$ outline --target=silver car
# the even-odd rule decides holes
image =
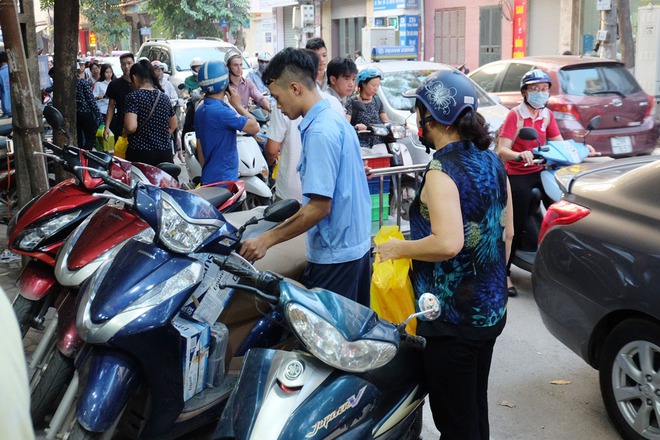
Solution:
[[[378,69],[384,74],[378,93],[390,121],[394,123],[405,125],[408,133],[408,138],[401,141],[409,150],[414,164],[428,163],[431,157],[419,141],[417,124],[414,112],[415,99],[402,96],[403,92],[407,90],[417,88],[425,78],[436,71],[447,70],[456,70],[452,67],[444,64],[422,61],[386,61],[386,62],[363,64],[358,66],[359,71],[369,67]],[[491,133],[495,132],[503,123],[508,113],[508,109],[501,105],[474,82],[479,101],[478,110],[485,118],[489,124]]]
[[[186,78],[192,74],[190,64],[193,58],[198,57],[205,61],[213,61],[217,60],[224,61],[225,54],[230,50],[238,50],[234,45],[219,39],[207,39],[200,38],[196,39],[150,39],[142,45],[135,58],[137,60],[142,57],[146,57],[151,61],[157,60],[167,64],[168,68],[169,80],[178,92],[178,86],[185,81]],[[250,67],[244,59],[244,70],[246,73]]]

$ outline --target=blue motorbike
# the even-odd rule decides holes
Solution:
[[[538,165],[542,165],[546,168],[541,173],[541,186],[532,189],[532,196],[527,217],[523,225],[523,230],[515,233],[521,235],[520,244],[513,257],[512,263],[524,270],[531,272],[536,254],[539,234],[544,215],[542,204],[546,207],[561,199],[562,191],[555,177],[556,171],[563,167],[577,165],[583,162],[585,158],[589,156],[589,149],[585,144],[570,139],[559,141],[550,141],[545,145],[538,145],[532,152],[534,156],[533,162]],[[533,128],[525,127],[520,129],[518,136],[522,139],[536,141],[539,133]],[[596,116],[589,121],[583,139],[591,131],[600,125],[601,116]]]
[[[141,185],[132,188],[105,175],[103,179],[113,187],[114,195],[103,195],[118,199],[127,204],[156,232],[152,243],[134,239],[126,242],[111,260],[105,262],[81,288],[77,303],[76,326],[85,344],[75,362],[76,374],[54,417],[64,418],[65,434],[70,439],[110,438],[117,431],[131,438],[176,438],[216,419],[235,384],[244,353],[251,347],[285,347],[290,338],[277,323],[281,320],[276,313],[261,313],[267,308],[265,302],[250,301],[221,284],[236,279],[232,274],[220,271],[211,258],[229,254],[238,248],[243,238],[259,233],[294,214],[300,206],[295,200],[285,200],[265,208],[263,218],[252,217],[240,228],[233,227],[214,206],[200,197],[185,191]],[[247,260],[241,260],[245,267],[253,267]]]
[[[259,271],[244,265],[238,255],[233,253],[213,260],[224,270],[242,278],[241,284],[231,286],[269,302],[275,311],[280,312],[298,340],[299,348],[293,351],[253,348],[248,351],[236,386],[224,410],[213,438],[226,440],[339,439],[377,439],[418,440],[422,429],[422,406],[426,392],[420,381],[424,338],[406,334],[405,325],[414,317],[437,318],[441,310],[437,298],[429,293],[422,295],[418,305],[420,312],[413,314],[403,323],[395,325],[379,319],[374,311],[328,290],[320,289],[309,290],[274,273]]]

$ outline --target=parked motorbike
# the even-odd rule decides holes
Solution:
[[[76,228],[64,242],[57,256],[54,271],[57,281],[62,288],[56,307],[58,315],[51,320],[33,354],[29,364],[31,400],[31,414],[34,422],[39,423],[54,411],[74,372],[73,360],[83,345],[75,326],[74,312],[77,293],[79,286],[94,273],[102,263],[112,258],[128,240],[135,239],[150,242],[154,237],[153,229],[135,213],[116,204],[108,203],[100,208]],[[218,187],[205,187],[190,191],[206,200],[221,212],[230,212],[240,206],[239,201],[244,188],[242,182],[220,182]]]
[[[512,263],[524,270],[531,272],[536,254],[540,229],[544,215],[543,208],[561,199],[562,192],[554,176],[557,169],[581,163],[589,154],[589,148],[583,143],[579,143],[571,139],[560,141],[550,141],[545,145],[538,145],[533,151],[535,165],[544,165],[545,169],[541,173],[541,186],[532,189],[532,198],[527,216],[523,224],[522,230],[515,233],[521,235],[520,244],[513,257]],[[537,140],[539,134],[533,127],[523,127],[517,135],[523,140]],[[586,131],[583,136],[583,141],[589,133],[600,125],[601,116],[596,116],[589,121]]]
[[[106,153],[84,150],[71,146],[60,147],[48,141],[44,144],[51,153],[38,153],[60,163],[64,169],[74,174],[75,178],[64,180],[28,203],[14,215],[8,225],[8,248],[15,252],[32,258],[23,270],[18,281],[20,294],[14,301],[14,307],[23,335],[32,327],[42,330],[45,313],[53,303],[55,296],[48,293],[56,293],[58,287],[52,270],[56,255],[62,243],[72,230],[108,200],[92,196],[94,191],[103,191],[109,187],[93,171],[75,168],[79,165],[86,165],[97,171],[105,170],[124,183],[144,181],[167,187],[175,187],[179,185],[172,176],[161,169],[144,164],[132,163],[114,158]],[[43,111],[52,128],[61,130],[64,125],[62,115],[52,107],[48,106]],[[170,173],[180,169],[173,165]]]
[[[240,277],[251,289],[242,285],[226,285],[266,301],[282,315],[303,348],[299,350],[287,352],[261,348],[249,350],[236,385],[224,410],[213,439],[261,440],[319,438],[382,439],[419,439],[422,425],[422,406],[426,392],[421,383],[421,355],[425,342],[424,338],[407,334],[405,329],[407,322],[414,317],[437,318],[441,312],[439,302],[431,293],[423,294],[418,303],[419,311],[398,326],[379,319],[374,311],[340,295],[324,289],[306,289],[272,272],[262,272],[241,264],[240,256],[232,254],[212,260],[223,270]]]
[[[373,146],[368,154],[363,154],[363,158],[367,158],[371,155],[389,156],[389,167],[404,166],[412,166],[413,162],[412,158],[406,146],[398,141],[406,136],[406,131],[404,126],[392,123],[374,124],[367,129],[373,134],[380,137],[383,144],[377,144]],[[414,199],[418,183],[414,173],[407,173],[385,178],[390,179],[391,184],[390,189],[390,211],[393,215],[397,215],[397,209],[399,214],[404,220],[408,220],[408,213],[410,205]],[[378,180],[378,185],[380,185],[379,178],[373,178]]]
[[[162,169],[145,164],[129,162],[115,158],[105,153],[83,150],[70,146],[60,147],[47,141],[45,145],[52,153],[41,154],[61,163],[64,169],[74,174],[78,180],[69,179],[56,185],[41,196],[34,199],[13,217],[8,228],[9,248],[18,253],[32,257],[18,278],[19,294],[14,300],[13,306],[23,334],[32,327],[45,332],[31,357],[29,365],[32,416],[37,425],[52,408],[60,392],[66,387],[67,379],[73,372],[72,361],[65,358],[75,356],[77,346],[74,339],[70,338],[72,325],[63,327],[74,320],[66,314],[72,314],[75,291],[64,289],[54,273],[55,258],[69,233],[96,212],[108,200],[94,196],[93,191],[102,191],[108,187],[92,170],[107,170],[124,183],[149,182],[165,187],[177,187],[177,181]],[[130,225],[113,235],[103,235],[108,230],[94,231],[99,234],[88,238],[85,248],[90,251],[82,256],[83,260],[103,246],[111,247],[127,238],[126,233],[131,230]],[[224,188],[203,190],[208,198],[220,206],[237,206],[237,201],[242,193],[242,184],[230,183],[237,188],[234,192]],[[51,106],[43,111],[53,127],[60,130],[64,123],[61,114]],[[46,314],[52,306],[59,312],[45,327]],[[167,167],[174,176],[180,169],[172,164]],[[53,344],[56,332],[61,336],[57,346]],[[75,168],[79,165],[91,165],[92,169]],[[107,211],[120,211],[115,207],[109,207]],[[106,237],[106,242],[99,242],[99,237]],[[89,259],[81,264],[87,265]]]
[[[86,343],[75,363],[77,372],[52,420],[49,432],[55,433],[61,430],[72,438],[96,438],[120,430],[131,438],[166,438],[181,435],[217,416],[236,379],[236,374],[211,374],[206,381],[198,368],[208,360],[220,372],[238,362],[249,347],[272,346],[285,342],[275,314],[261,315],[262,304],[246,301],[232,289],[219,288],[219,284],[232,275],[218,271],[209,259],[237,249],[243,236],[257,234],[292,215],[300,206],[294,201],[284,201],[264,209],[263,222],[253,217],[237,230],[205,200],[188,192],[138,185],[134,189],[106,177],[115,187],[115,192],[129,198],[117,197],[131,206],[155,232],[153,243],[130,239],[81,288],[77,309],[76,326]],[[216,347],[226,346],[226,357],[207,345],[191,345],[198,348],[194,356],[186,351],[193,338],[198,344],[219,321],[229,332],[219,330]],[[201,331],[190,337],[194,329]],[[71,410],[77,400],[77,410]],[[202,391],[206,382],[210,387]]]
[[[244,181],[246,195],[242,209],[250,210],[258,206],[264,206],[269,204],[272,199],[272,191],[268,184],[269,172],[269,168],[262,150],[253,136],[243,134],[239,132],[237,139],[237,145],[239,156],[239,180]],[[190,132],[185,134],[184,141],[185,146],[184,155],[187,169],[192,181],[199,183],[201,180],[201,174],[202,168],[196,156],[196,137],[194,132]]]

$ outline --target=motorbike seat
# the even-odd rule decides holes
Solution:
[[[543,194],[541,189],[537,187],[531,189],[531,194],[529,206],[529,211],[528,215],[532,215],[536,213],[540,206],[540,204],[543,199]]]
[[[181,171],[181,167],[172,163],[166,162],[165,162],[158,164],[158,166],[156,166],[170,175],[174,178],[176,178],[180,175]]]
[[[191,190],[191,192],[205,199],[214,206],[219,207],[232,197],[233,193],[228,189],[224,187],[215,186],[213,187],[203,187]]]

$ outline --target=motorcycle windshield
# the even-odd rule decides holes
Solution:
[[[237,243],[236,230],[232,225],[226,222],[222,214],[211,203],[195,194],[187,191],[167,188],[159,188],[147,185],[139,185],[135,197],[135,207],[140,215],[155,231],[159,241],[172,251],[186,254],[204,249],[204,251],[226,254],[230,253]],[[212,242],[211,249],[206,245]]]
[[[356,341],[360,339],[368,339],[391,343],[398,347],[399,337],[395,326],[389,322],[380,320],[374,311],[334,292],[323,289],[316,289],[308,290],[300,286],[284,282],[281,285],[280,308],[286,310],[286,304],[293,302],[297,303],[316,314],[338,330],[349,341]]]

